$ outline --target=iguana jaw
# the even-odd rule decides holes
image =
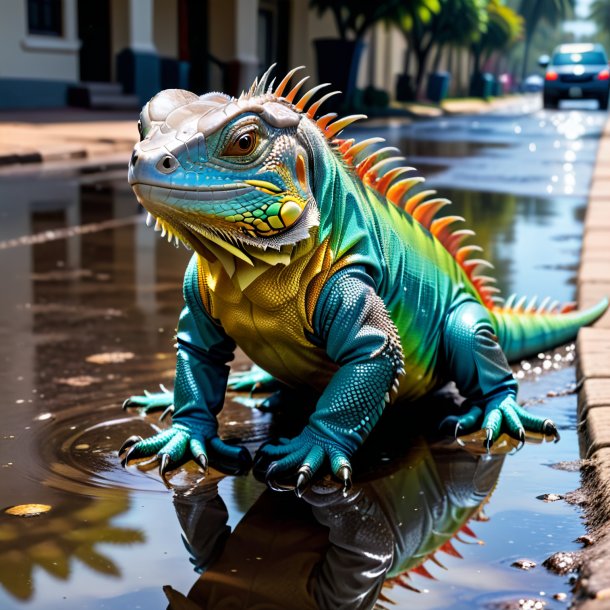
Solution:
[[[180,241],[186,246],[205,256],[210,254],[210,242],[218,246],[237,258],[252,265],[252,252],[258,250],[262,252],[270,250],[279,252],[282,247],[291,246],[309,237],[311,229],[319,225],[319,214],[313,199],[309,201],[297,220],[289,227],[283,231],[269,236],[259,236],[245,223],[238,225],[215,215],[207,215],[204,210],[206,202],[230,202],[232,199],[255,190],[251,185],[237,183],[220,187],[204,189],[178,189],[133,182],[132,187],[138,200],[155,220],[155,229],[161,232],[162,237],[167,236],[168,241]],[[243,248],[247,246],[248,254]]]

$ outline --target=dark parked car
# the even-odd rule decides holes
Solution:
[[[610,73],[607,55],[603,47],[599,44],[564,44],[557,47],[550,59],[546,56],[541,57],[539,61],[540,66],[547,67],[543,90],[543,100],[545,108],[557,108],[560,99],[598,99],[600,109],[608,109],[610,85]]]

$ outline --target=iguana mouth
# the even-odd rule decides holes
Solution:
[[[270,235],[259,235],[248,227],[237,226],[219,217],[205,215],[205,210],[187,212],[179,210],[173,203],[188,201],[196,203],[214,203],[228,201],[256,189],[252,186],[238,183],[216,187],[195,189],[171,188],[142,183],[132,184],[136,197],[149,213],[148,224],[155,220],[155,230],[161,231],[161,237],[168,236],[168,241],[174,240],[177,246],[179,239],[186,247],[199,251],[210,240],[218,244],[219,240],[232,246],[231,250],[245,246],[252,246],[264,251],[269,249],[279,251],[283,246],[293,245],[309,236],[311,228],[319,225],[319,212],[314,201],[310,200],[305,207],[302,214],[292,226]],[[200,215],[201,222],[197,222],[197,215]]]
[[[196,186],[192,187],[180,185],[180,187],[171,187],[154,185],[142,183],[134,183],[132,186],[137,195],[141,194],[143,198],[149,201],[159,201],[171,204],[171,200],[175,198],[178,201],[212,202],[229,200],[255,190],[252,186],[242,183],[238,183],[200,187]]]

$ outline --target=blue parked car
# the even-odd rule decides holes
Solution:
[[[563,44],[556,48],[551,58],[543,55],[539,60],[539,65],[546,67],[546,71],[543,90],[543,103],[545,108],[557,108],[560,100],[565,99],[598,99],[600,109],[606,110],[608,106],[610,87],[610,73],[607,55],[602,45],[598,44]]]

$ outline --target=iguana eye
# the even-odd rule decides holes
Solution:
[[[253,152],[257,145],[259,140],[258,134],[256,130],[252,130],[240,133],[232,140],[228,144],[224,149],[221,156],[237,157],[246,156]]]

